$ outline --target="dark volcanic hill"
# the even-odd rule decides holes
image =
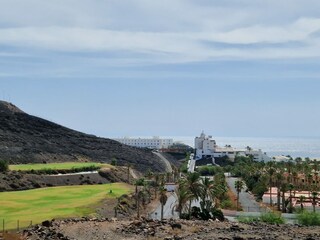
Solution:
[[[58,162],[75,161],[90,161],[110,163],[112,159],[116,159],[119,165],[131,164],[137,170],[143,172],[149,169],[156,171],[165,171],[165,166],[163,162],[149,150],[145,149],[140,149],[127,146],[110,139],[102,138],[72,130],[62,126],[40,118],[26,114],[11,103],[0,101],[0,159],[5,159],[12,163]]]

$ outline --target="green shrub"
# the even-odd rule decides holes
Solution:
[[[188,161],[184,161],[182,165],[180,167],[180,172],[187,173],[188,171],[188,166],[187,168]]]
[[[298,216],[298,220],[299,224],[307,226],[320,226],[320,213],[312,212],[302,211],[304,212],[299,213]]]
[[[212,176],[218,173],[224,172],[222,171],[224,170],[220,167],[214,166],[201,166],[197,168],[197,170],[200,174],[202,176]]]
[[[180,217],[180,219],[190,220],[190,217],[188,213],[182,213]]]
[[[201,216],[201,209],[199,207],[193,206],[191,210],[191,216],[195,218],[200,219],[201,218],[200,214]],[[206,220],[208,220],[207,218]]]
[[[258,198],[256,199],[260,199],[261,200],[263,195],[268,189],[266,185],[265,184],[265,183],[259,181],[256,185],[252,190],[252,193]]]
[[[4,172],[8,171],[9,167],[8,162],[5,160],[1,160],[0,158],[0,172]]]
[[[226,199],[224,200],[220,203],[220,207],[223,209],[226,209],[234,207],[233,206],[233,205],[230,199]]]
[[[284,218],[279,214],[273,213],[267,213],[263,214],[259,217],[247,216],[249,217],[241,216],[240,216],[237,218],[239,222],[245,223],[262,222],[263,222],[271,224],[284,224],[285,222]]]
[[[283,224],[285,223],[285,219],[279,214],[274,213],[270,212],[271,213],[266,213],[261,215],[260,218],[261,221],[266,223],[275,224]]]
[[[114,166],[118,165],[117,164],[117,159],[113,158],[111,161],[111,165]]]
[[[239,216],[238,218],[237,216],[237,220],[242,223],[248,223],[259,222],[260,220],[260,218],[258,217],[253,217],[251,216],[247,217],[243,216]]]
[[[210,219],[214,219],[212,220],[218,219],[219,221],[223,221],[225,220],[223,212],[219,209],[215,208],[211,208],[211,210],[209,211],[205,209],[203,210],[201,210],[201,208],[194,206],[193,206],[191,210],[191,218],[204,220],[206,221]],[[190,220],[190,217],[188,213],[182,213],[180,218],[183,219]]]
[[[212,208],[211,211],[211,213],[213,217],[213,219],[218,219],[219,221],[223,221],[225,220],[223,212],[219,209],[215,208]]]

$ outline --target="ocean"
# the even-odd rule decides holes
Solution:
[[[247,145],[255,149],[260,149],[264,152],[266,152],[268,156],[290,155],[294,158],[299,157],[305,158],[306,157],[313,159],[315,158],[320,159],[320,138],[264,138],[242,137],[213,137],[216,141],[217,145],[221,146],[230,145],[237,148],[245,148]],[[170,136],[174,141],[178,141],[194,147],[194,137],[184,136]],[[167,136],[163,138],[169,138]]]

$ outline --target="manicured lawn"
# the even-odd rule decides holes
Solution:
[[[38,164],[25,164],[13,165],[9,165],[9,169],[18,171],[19,170],[23,171],[40,170],[50,169],[55,170],[69,170],[75,168],[81,168],[93,166],[103,168],[108,168],[112,167],[111,165],[107,164],[96,163],[90,162],[67,162],[63,163],[58,163]]]
[[[25,227],[29,225],[31,220],[33,224],[39,223],[45,220],[50,220],[53,218],[61,218],[86,216],[95,213],[95,208],[104,198],[115,198],[133,191],[133,187],[124,183],[111,183],[113,184],[94,185],[74,186],[54,187],[23,191],[7,192],[0,192],[0,228],[2,231],[2,219],[5,219],[5,229],[14,229],[17,225],[17,220],[20,220],[20,227]],[[113,193],[109,193],[111,189]],[[114,206],[110,206],[112,209]]]

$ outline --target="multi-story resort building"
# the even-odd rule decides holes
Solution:
[[[112,139],[115,140],[123,144],[125,144],[131,146],[142,148],[161,149],[165,149],[173,145],[173,139],[164,139],[159,137],[145,138],[135,138],[126,137],[122,138],[116,138]]]
[[[221,147],[217,145],[215,140],[211,136],[207,136],[202,132],[200,136],[195,138],[195,159],[210,158],[214,159],[215,158],[228,157],[231,161],[235,159],[236,156],[248,156],[252,155],[255,161],[270,161],[270,157],[268,157],[265,152],[264,154],[261,150],[262,149],[256,150],[249,148],[251,147],[247,147],[244,149],[237,149],[230,146]]]

